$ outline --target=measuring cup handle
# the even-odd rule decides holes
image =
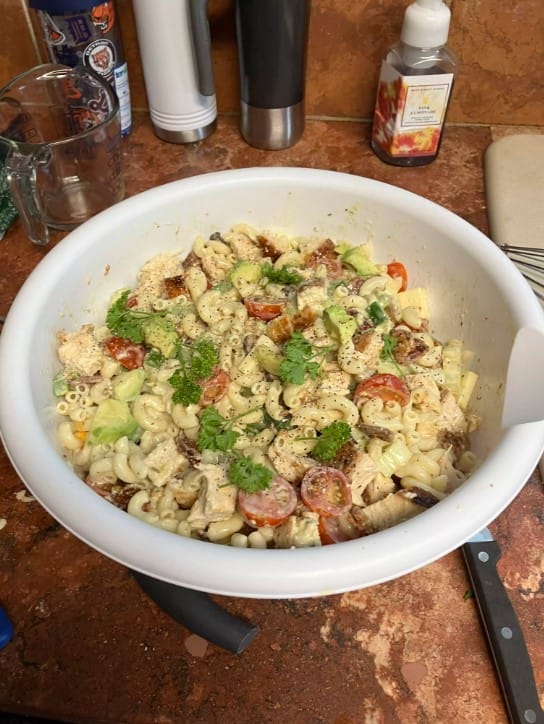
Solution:
[[[5,166],[11,194],[28,236],[33,243],[44,247],[49,241],[49,231],[43,219],[36,187],[36,169],[39,164],[47,162],[49,155],[47,149],[43,148],[36,153],[26,154],[21,153],[11,147],[5,159]]]

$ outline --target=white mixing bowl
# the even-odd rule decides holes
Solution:
[[[11,308],[0,339],[0,429],[11,462],[30,491],[63,526],[103,554],[149,576],[194,589],[228,595],[271,598],[312,596],[362,588],[406,574],[455,549],[499,514],[519,492],[538,462],[544,439],[544,423],[537,422],[503,430],[500,425],[504,384],[511,347],[516,331],[523,326],[544,329],[544,312],[521,275],[489,239],[458,216],[427,200],[396,187],[347,174],[306,169],[259,168],[202,175],[156,188],[121,202],[82,225],[51,250],[27,280]],[[136,272],[147,259],[160,252],[189,248],[196,235],[224,230],[241,221],[259,228],[281,228],[290,233],[312,236],[317,234],[352,243],[371,240],[376,261],[402,260],[408,268],[411,285],[424,285],[430,289],[433,332],[443,340],[459,336],[476,355],[480,380],[473,407],[484,418],[481,430],[474,437],[474,450],[484,460],[480,468],[455,493],[417,517],[385,531],[350,542],[318,548],[287,550],[240,549],[187,539],[148,525],[106,502],[70,471],[58,451],[51,380],[60,367],[56,354],[56,331],[103,319],[110,294],[121,287],[134,285]]]

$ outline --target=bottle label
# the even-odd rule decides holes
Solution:
[[[85,10],[55,14],[41,10],[37,11],[41,28],[51,61],[73,67],[82,64],[91,68],[109,82],[114,88],[119,98],[121,110],[121,130],[123,135],[127,135],[131,128],[130,95],[127,66],[124,56],[119,24],[113,0],[108,0]]]
[[[372,135],[373,144],[379,147],[389,156],[398,157],[433,156],[437,154],[447,107],[453,82],[453,73],[426,75],[403,75],[385,61],[382,67],[378,86]]]
[[[119,100],[121,125],[122,135],[126,135],[130,132],[132,123],[131,114],[131,105],[127,63],[126,63],[114,69],[114,86]]]

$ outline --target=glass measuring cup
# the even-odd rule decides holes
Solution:
[[[97,213],[122,199],[124,194],[122,166],[119,102],[110,85],[89,69],[46,63],[22,73],[0,90],[0,162],[4,162],[12,196],[31,242],[44,246],[49,240],[48,227],[63,230],[70,230]]]

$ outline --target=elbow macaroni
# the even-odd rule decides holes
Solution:
[[[58,440],[67,461],[81,478],[138,519],[178,535],[247,548],[287,547],[319,544],[316,508],[300,494],[300,481],[311,468],[337,469],[351,491],[352,509],[341,525],[353,535],[368,534],[357,522],[357,510],[369,508],[368,520],[376,521],[376,506],[388,498],[386,526],[395,523],[393,496],[438,501],[465,480],[478,465],[467,438],[479,421],[468,409],[479,378],[466,364],[475,356],[458,339],[441,343],[428,332],[431,299],[424,287],[400,291],[401,280],[387,276],[385,264],[360,277],[330,241],[296,238],[239,225],[229,232],[195,240],[191,261],[183,271],[183,293],[173,298],[163,289],[166,276],[184,267],[179,256],[160,255],[146,264],[132,293],[149,316],[157,315],[167,323],[154,338],[142,327],[142,343],[123,342],[143,349],[144,356],[134,368],[143,369],[140,388],[127,391],[122,383],[126,360],[107,351],[106,342],[113,331],[104,326],[79,330],[87,349],[100,350],[96,374],[84,376],[71,369],[64,354],[66,387],[57,400]],[[240,457],[292,484],[298,503],[286,518],[261,525],[245,513],[239,490],[230,478],[230,465]],[[227,449],[200,449],[202,416],[211,405],[235,437]],[[204,338],[211,341],[217,353],[217,365],[209,376],[191,378],[185,352]],[[286,346],[297,334],[311,350],[294,358],[293,365],[311,363],[296,382],[285,372]],[[118,419],[120,434],[98,428],[99,412],[113,403],[126,412],[131,423],[124,432]],[[319,442],[340,426],[350,431],[348,446],[324,459]],[[198,400],[188,402],[172,381],[176,376],[188,380],[200,390]],[[166,359],[161,351],[161,336],[169,324],[177,338]],[[258,505],[278,506],[282,502],[266,492],[257,494]],[[336,306],[343,321],[335,326],[322,310]],[[229,276],[236,264],[238,276],[234,285]],[[253,265],[245,278],[244,264]],[[284,280],[285,269],[295,273]],[[376,383],[369,393],[366,382]]]

